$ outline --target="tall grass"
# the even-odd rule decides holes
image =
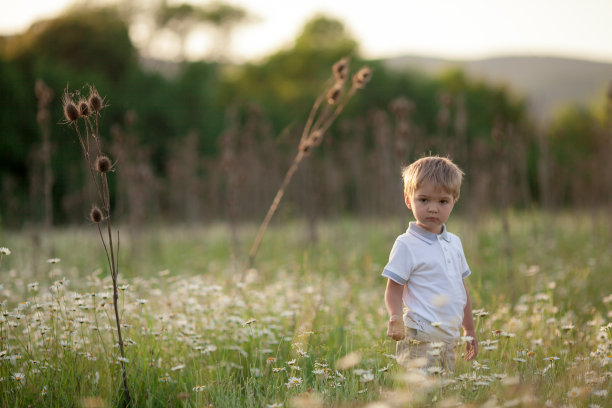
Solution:
[[[379,275],[398,230],[397,221],[341,219],[321,225],[320,242],[303,247],[309,240],[300,221],[273,226],[268,233],[269,244],[262,247],[258,271],[249,272],[241,284],[232,272],[228,230],[221,225],[201,228],[155,228],[142,232],[142,259],[128,261],[118,285],[131,394],[135,406],[287,406],[461,406],[607,406],[611,389],[611,287],[605,284],[612,263],[610,231],[600,217],[581,214],[533,213],[510,213],[513,257],[504,257],[503,226],[496,217],[481,218],[477,224],[459,216],[451,221],[448,229],[461,235],[473,275],[468,278],[481,350],[476,362],[461,361],[462,349],[457,349],[457,371],[437,376],[403,372],[394,361],[395,342],[385,337],[384,280]],[[0,406],[117,406],[121,398],[113,380],[120,374],[113,337],[112,279],[101,271],[104,259],[90,255],[97,252],[95,238],[85,231],[55,230],[53,236],[59,260],[29,259],[27,234],[2,232],[0,244],[11,250],[2,260],[2,313],[0,317]],[[257,230],[251,225],[239,239],[247,243]],[[34,276],[33,264],[45,265],[44,273]],[[238,291],[247,295],[247,305]]]

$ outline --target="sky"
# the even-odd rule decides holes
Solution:
[[[416,55],[457,59],[477,59],[495,56],[516,55],[566,56],[612,63],[612,0],[377,0],[373,1],[347,0],[225,0],[225,2],[242,7],[258,18],[236,31],[231,44],[231,53],[237,60],[255,60],[291,44],[307,20],[319,12],[342,21],[349,32],[359,43],[362,55],[367,58],[378,58],[405,55]],[[75,0],[22,0],[18,1],[0,0],[0,34],[11,34],[24,31],[33,21],[55,16]],[[195,35],[190,44],[193,52],[207,40],[202,36]],[[134,36],[147,36],[146,31],[135,31]],[[188,0],[193,3],[204,4],[208,1]]]

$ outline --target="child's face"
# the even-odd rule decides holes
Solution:
[[[433,233],[438,234],[442,232],[442,226],[448,219],[455,204],[455,200],[452,194],[437,186],[427,183],[423,183],[413,194],[405,196],[406,205],[411,209],[416,220],[418,226]]]

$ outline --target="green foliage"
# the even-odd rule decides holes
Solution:
[[[56,19],[38,23],[22,36],[8,43],[6,55],[10,59],[25,60],[61,61],[76,70],[84,71],[99,71],[105,74],[110,80],[121,80],[136,62],[136,51],[129,38],[126,25],[120,18],[115,9],[86,9],[82,11],[78,9]]]

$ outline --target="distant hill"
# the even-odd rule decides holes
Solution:
[[[606,63],[558,57],[532,57],[516,56],[493,58],[478,60],[450,60],[412,56],[401,56],[385,60],[385,64],[390,68],[398,70],[414,69],[433,74],[452,67],[460,67],[473,77],[481,78],[494,83],[504,83],[511,87],[520,95],[525,96],[535,117],[545,120],[560,106],[570,103],[584,105],[588,104],[605,93],[612,83],[612,63]]]

